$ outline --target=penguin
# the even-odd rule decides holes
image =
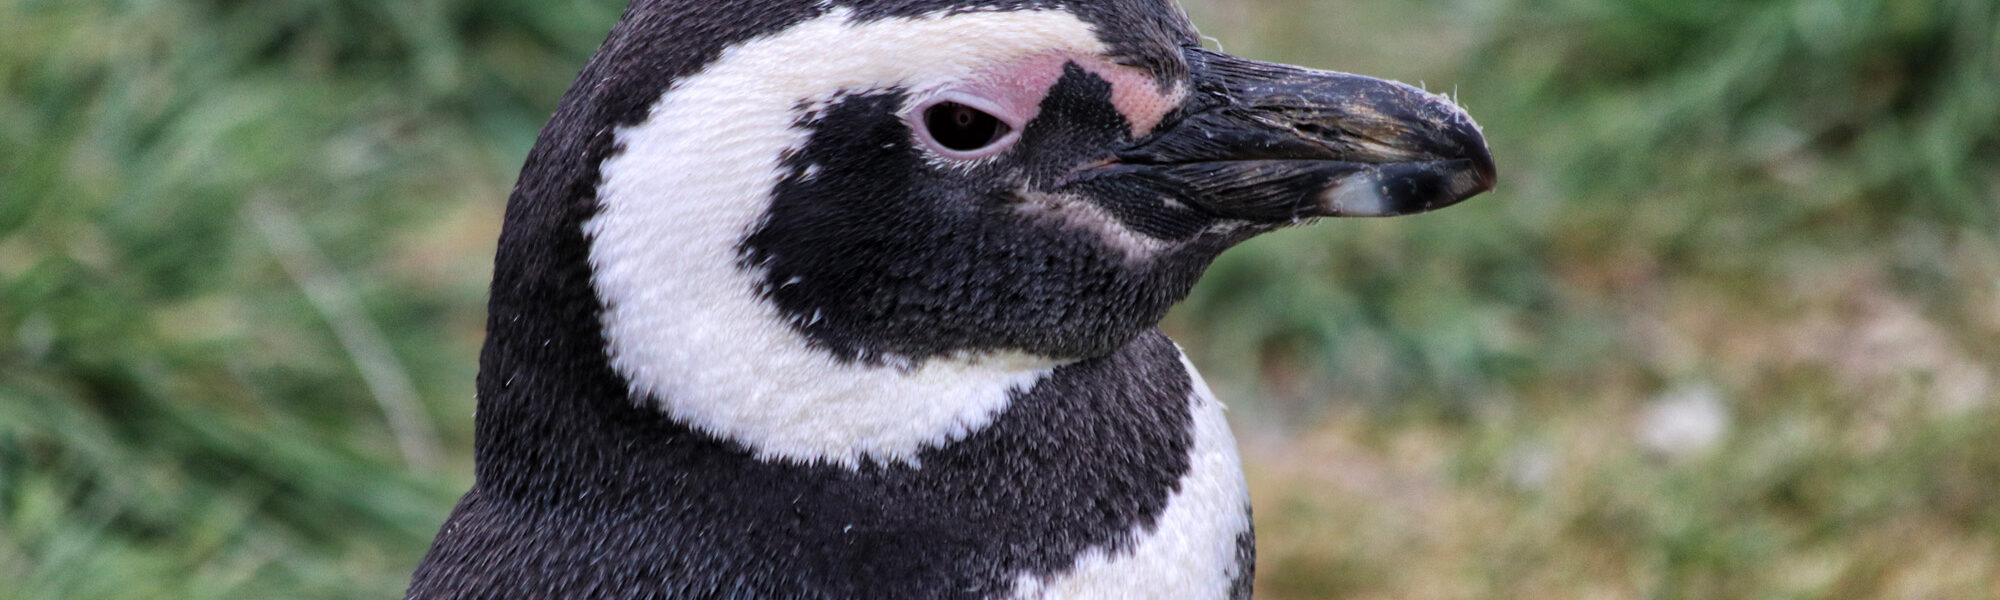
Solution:
[[[1385,80],[1248,60],[1203,48],[1193,26],[1171,0],[633,0],[538,136],[508,202],[496,257],[477,387],[474,484],[451,512],[410,583],[407,598],[884,599],[1123,598],[1248,598],[1255,544],[1243,474],[1221,404],[1158,323],[1220,252],[1257,234],[1326,217],[1391,216],[1444,208],[1494,187],[1496,168],[1476,123],[1449,99]]]

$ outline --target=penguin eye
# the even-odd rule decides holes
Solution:
[[[928,106],[920,114],[920,123],[924,140],[945,157],[956,159],[977,159],[993,155],[1017,138],[1014,126],[991,111],[956,100],[944,100]]]
[[[930,107],[925,114],[925,125],[932,138],[948,149],[963,152],[975,151],[999,140],[1011,129],[995,116],[966,105],[953,102],[944,102]]]

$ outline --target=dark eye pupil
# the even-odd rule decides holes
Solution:
[[[1008,133],[1009,127],[995,116],[963,104],[944,102],[926,109],[924,123],[931,137],[944,147],[958,151],[972,151],[988,146]]]

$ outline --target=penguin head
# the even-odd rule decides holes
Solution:
[[[697,307],[722,305],[715,287],[736,287],[812,346],[842,360],[905,364],[956,353],[1008,351],[1069,360],[1105,354],[1156,323],[1220,251],[1255,234],[1327,216],[1380,216],[1420,212],[1454,203],[1491,187],[1495,170],[1474,122],[1448,100],[1404,85],[1357,76],[1255,62],[1203,49],[1177,8],[1163,2],[951,4],[905,15],[842,4],[771,33],[732,44],[701,69],[672,83],[642,121],[619,132],[620,152],[603,164],[602,209],[590,223],[599,288],[610,310],[640,320],[676,318]]]

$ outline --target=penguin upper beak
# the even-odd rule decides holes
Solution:
[[[1176,121],[1115,153],[1115,161],[1098,171],[1157,192],[1163,192],[1197,210],[1221,218],[1276,224],[1320,216],[1389,216],[1416,213],[1449,206],[1494,187],[1497,170],[1476,123],[1450,100],[1403,84],[1349,74],[1252,61],[1201,49],[1187,49],[1186,53],[1195,87]]]

